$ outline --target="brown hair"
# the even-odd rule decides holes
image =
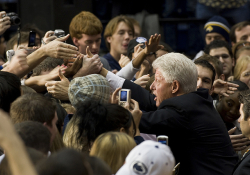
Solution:
[[[134,29],[133,24],[129,18],[123,15],[119,15],[121,16],[118,16],[110,20],[105,29],[104,34],[105,42],[108,49],[110,50],[110,44],[107,40],[107,36],[108,37],[112,36],[115,32],[119,23],[122,22],[124,22],[132,31],[134,37]]]
[[[91,156],[95,156],[102,159],[103,160],[108,164],[112,171],[112,174],[115,174],[125,162],[125,159],[129,153],[136,145],[136,144],[133,138],[128,135],[124,133],[118,132],[108,132],[99,136],[95,141],[92,148],[91,149],[90,154]]]
[[[11,38],[7,43],[6,48],[6,50],[11,50],[13,49],[15,44],[17,44],[18,40],[18,33],[17,33],[12,37]],[[22,43],[28,42],[29,38],[29,32],[25,31],[21,31],[20,34],[19,44],[23,44]]]
[[[250,25],[250,22],[248,21],[245,21],[238,23],[233,26],[230,31],[230,40],[235,43],[236,43],[236,38],[235,31],[239,31],[244,27]]]
[[[35,121],[43,123],[45,123],[45,122],[49,125],[51,125],[52,120],[54,119],[56,110],[56,106],[54,102],[49,98],[47,98],[39,94],[35,93],[30,93],[32,94],[26,94],[22,96],[21,96],[14,101],[11,106],[10,113],[11,118],[14,123],[19,123],[21,122],[30,120],[31,121]]]
[[[240,41],[238,42],[232,47],[232,51],[235,62],[236,64],[236,61],[238,58],[240,54],[243,50],[250,50],[249,48],[250,44],[250,42],[244,41]],[[246,49],[243,49],[244,48]]]
[[[245,70],[250,61],[250,56],[244,56],[240,58],[239,58],[235,66],[234,71],[234,79],[236,80],[240,80],[241,73]]]
[[[95,15],[90,12],[87,11],[83,11],[78,14],[72,19],[69,27],[69,31],[72,38],[74,37],[78,39],[82,38],[82,34],[90,35],[94,35],[101,34],[103,29],[102,23],[101,22]]]
[[[214,65],[214,68],[218,76],[219,77],[222,73],[223,75],[223,66],[221,62],[215,57],[207,54],[204,54],[204,55],[198,58],[197,60],[205,60],[209,62],[211,65],[211,62],[213,67]]]
[[[247,90],[243,91],[242,90],[239,94],[239,102],[243,104],[243,110],[242,108],[244,115],[244,119],[245,121],[249,118],[250,114],[250,89]]]

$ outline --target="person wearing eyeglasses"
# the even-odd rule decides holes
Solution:
[[[204,51],[205,53],[215,57],[219,59],[219,60],[223,65],[223,73],[225,76],[225,80],[227,80],[232,74],[232,70],[235,64],[232,54],[231,48],[230,48],[229,44],[225,41],[219,40],[215,40],[205,47]]]
[[[250,56],[250,42],[246,41],[239,41],[241,42],[237,42],[233,47],[232,50],[235,61],[235,64],[237,60],[242,57],[248,55],[246,56]]]

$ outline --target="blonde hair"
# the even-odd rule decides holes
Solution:
[[[250,56],[244,56],[238,59],[234,69],[234,80],[240,80],[241,75],[244,70],[246,70],[247,67],[250,62]]]
[[[133,138],[128,135],[124,133],[118,132],[108,132],[99,136],[95,141],[90,152],[90,156],[95,156],[102,159],[103,160],[109,165],[112,171],[112,174],[115,174],[120,168],[124,163],[126,158],[129,153],[136,145],[136,144]]]

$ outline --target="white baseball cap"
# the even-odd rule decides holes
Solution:
[[[173,155],[169,147],[168,146],[161,143],[149,140],[143,142],[132,150],[131,151],[126,158],[125,163],[118,171],[115,175],[172,175],[172,172],[175,164],[175,160]]]

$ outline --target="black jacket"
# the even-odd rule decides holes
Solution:
[[[233,174],[234,175],[249,175],[250,173],[250,151],[248,151],[244,157],[242,159],[235,167]]]
[[[212,99],[208,92],[208,90],[204,89],[176,97],[164,100],[157,109],[153,100],[154,99],[154,95],[149,94],[149,92],[137,85],[126,80],[122,88],[131,89],[131,98],[139,102],[141,109],[146,110],[155,110],[143,114],[140,124],[140,131],[144,133],[160,135],[167,135],[169,138],[169,145],[176,159],[176,163],[180,162],[180,175],[227,175],[232,174],[235,165],[238,159],[234,151],[226,128],[221,118],[213,106]]]

